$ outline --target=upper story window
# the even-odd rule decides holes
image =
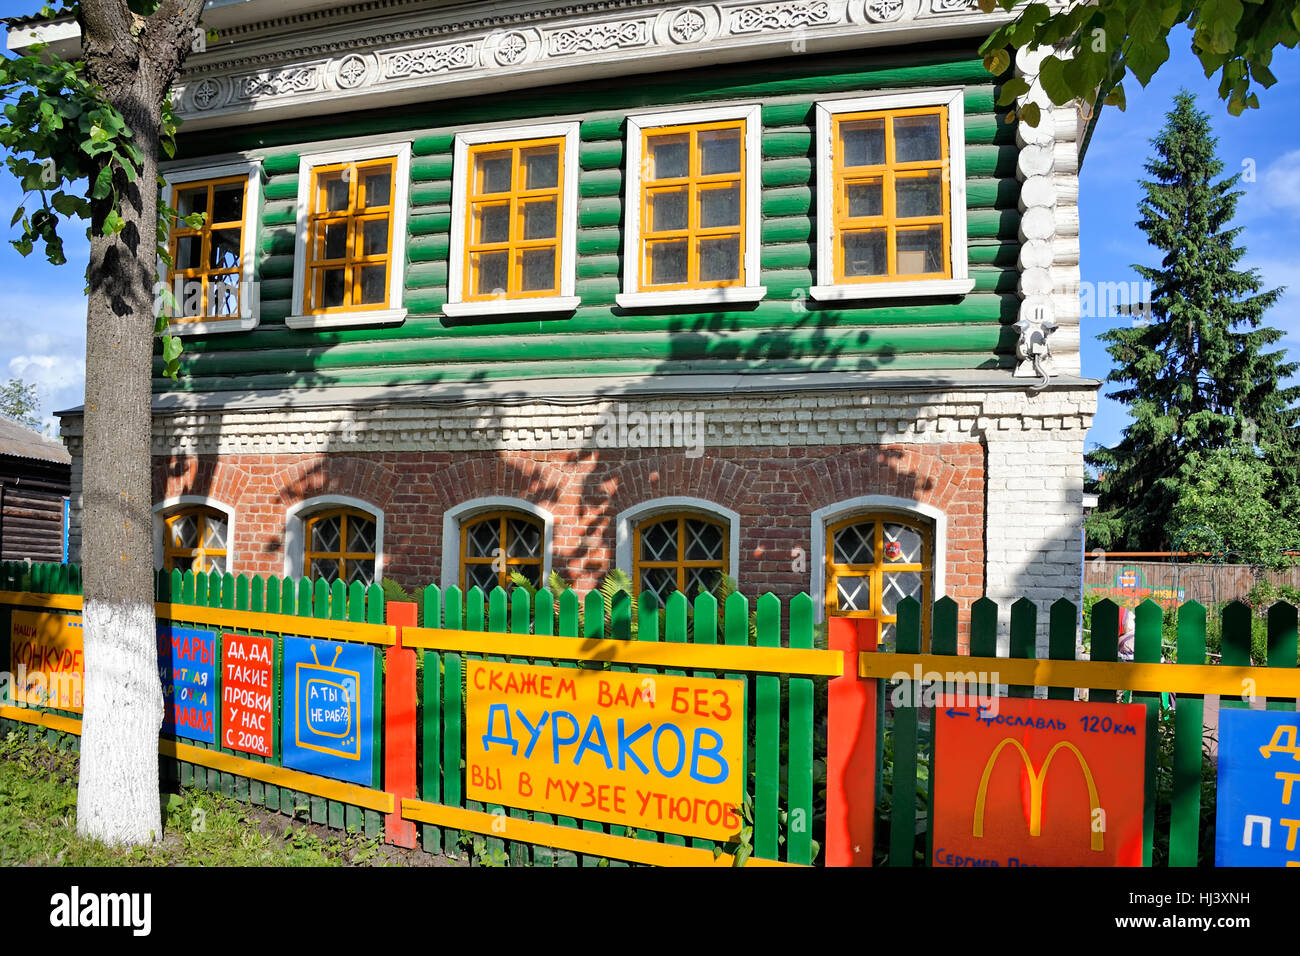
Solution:
[[[305,549],[303,573],[307,577],[324,579],[330,582],[342,580],[349,585],[356,580],[367,586],[376,580],[376,566],[378,549],[377,526],[374,517],[354,508],[333,508],[312,514],[305,519]]]
[[[400,322],[407,314],[402,306],[405,268],[406,226],[409,185],[409,143],[303,156],[300,161],[293,313],[286,321],[291,328],[307,328]]]
[[[260,167],[253,164],[239,164],[188,171],[170,172],[165,177],[164,199],[179,213],[170,226],[167,247],[172,263],[162,263],[159,270],[176,302],[170,313],[171,334],[193,334],[238,331],[254,328],[258,320],[258,304],[255,289],[255,250],[261,183]],[[185,220],[190,217],[201,217],[194,225]]]
[[[758,284],[759,219],[760,109],[755,105],[629,116],[627,138],[627,198],[623,292],[616,300],[624,307],[757,301],[766,293]]]
[[[818,190],[818,284],[810,292],[817,299],[850,299],[963,294],[974,288],[967,268],[963,108],[961,91],[930,91],[819,103],[817,108]]]
[[[728,524],[696,513],[657,514],[637,524],[633,543],[635,592],[653,591],[662,603],[675,590],[693,598],[700,589],[711,592],[716,588],[722,575],[729,572]]]
[[[499,586],[508,590],[513,573],[520,573],[536,588],[541,588],[544,559],[544,523],[534,516],[515,511],[503,510],[478,515],[461,525],[461,543],[462,547],[460,585],[463,591],[478,585],[485,593]]]
[[[451,240],[446,314],[454,316],[504,314],[513,312],[568,311],[576,308],[577,124],[570,123],[505,130],[487,130],[458,134],[455,142]]]
[[[213,508],[201,507],[188,507],[173,512],[165,516],[163,537],[164,545],[163,568],[169,572],[175,569],[184,571],[225,573],[229,569],[228,556],[229,527],[227,516]]]

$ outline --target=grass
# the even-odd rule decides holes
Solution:
[[[278,867],[383,865],[393,860],[376,839],[339,833],[243,804],[219,794],[186,788],[179,794],[162,794],[164,839],[146,847],[116,848],[76,835],[77,755],[27,741],[12,732],[0,741],[0,865],[73,866],[243,866]]]

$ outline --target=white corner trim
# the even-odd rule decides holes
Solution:
[[[722,519],[728,526],[728,549],[726,573],[739,583],[740,527],[740,516],[738,512],[712,501],[705,499],[687,496],[668,496],[639,503],[619,513],[616,518],[616,557],[615,566],[632,577],[634,566],[633,546],[636,526],[646,520],[663,514],[686,511],[699,513],[703,518]]]
[[[171,512],[192,507],[205,507],[215,510],[224,515],[227,524],[226,543],[226,571],[233,571],[236,555],[235,543],[236,521],[236,512],[233,507],[217,499],[200,495],[181,495],[167,498],[152,507],[152,533],[155,570],[161,570],[165,562],[165,521]]]
[[[542,312],[570,312],[576,310],[581,301],[579,296],[563,296],[561,297],[541,297],[510,299],[505,298],[489,300],[453,303],[449,302],[444,305],[442,310],[445,315],[453,317],[493,316]]]
[[[637,308],[679,305],[707,305],[737,303],[751,303],[761,301],[767,294],[766,286],[746,287],[726,287],[674,290],[670,291],[621,293],[616,295],[616,303],[622,308]]]
[[[642,292],[641,287],[641,225],[643,216],[641,203],[642,147],[643,132],[660,127],[741,119],[745,121],[742,173],[744,200],[744,249],[740,291],[758,289],[761,216],[761,105],[751,103],[696,109],[686,109],[629,115],[626,121],[623,283],[623,295],[615,298],[619,305],[692,304],[701,301],[757,301],[762,295],[749,299],[700,299],[698,294],[722,291],[718,289],[679,290],[693,295],[691,299],[679,300],[624,302],[625,298],[636,295],[667,295],[672,293]]]
[[[867,495],[845,500],[814,510],[811,517],[810,585],[815,609],[815,621],[820,622],[825,619],[825,578],[826,530],[828,525],[857,512],[864,513],[894,512],[906,517],[923,517],[932,522],[934,531],[932,559],[932,603],[945,595],[947,517],[945,513],[934,506],[910,499],[885,495]]]
[[[304,577],[303,570],[306,550],[305,531],[306,520],[316,513],[336,507],[349,507],[363,512],[375,519],[375,584],[382,581],[384,557],[383,545],[384,523],[384,512],[371,503],[342,495],[322,495],[299,502],[289,507],[285,512],[284,555],[284,578],[296,580]]]
[[[501,496],[486,496],[465,501],[445,511],[443,516],[442,557],[440,584],[444,594],[448,588],[460,586],[461,527],[466,520],[489,511],[508,510],[519,511],[540,520],[543,525],[542,559],[541,580],[544,587],[551,572],[554,518],[550,511],[523,499]]]
[[[203,181],[241,176],[246,177],[243,220],[241,234],[240,314],[236,317],[216,318],[210,321],[182,322],[169,322],[168,334],[180,336],[225,333],[251,330],[257,326],[260,318],[260,296],[257,283],[259,256],[257,252],[257,242],[263,202],[262,186],[264,177],[260,161],[241,161],[220,164],[183,168],[169,168],[162,171],[164,196],[170,202],[172,191],[178,187]],[[184,303],[183,279],[175,277],[172,291],[178,303]],[[158,276],[171,278],[171,269],[159,257]]]
[[[835,184],[833,180],[833,118],[836,114],[931,106],[946,106],[948,111],[949,187],[951,280],[936,280],[940,283],[955,282],[968,279],[965,140],[964,127],[964,95],[962,89],[934,89],[819,101],[816,105],[816,188],[817,204],[816,229],[818,295],[813,298],[826,299],[836,298],[828,292],[839,287],[834,283],[834,256],[833,235]],[[842,298],[866,298],[887,297],[880,294],[856,294]],[[845,283],[846,287],[856,290],[873,283]],[[918,281],[899,284],[931,287],[933,283]],[[924,294],[962,294],[949,291]]]
[[[457,133],[454,140],[447,303],[443,311],[450,316],[492,315],[531,311],[565,311],[577,307],[576,281],[579,181],[579,123],[564,123],[479,129]],[[499,300],[464,302],[464,264],[468,214],[466,196],[470,172],[468,165],[469,147],[491,143],[564,137],[564,158],[562,170],[560,222],[560,287],[558,296],[546,298],[523,298],[502,301],[513,308],[494,309]]]
[[[973,279],[913,280],[890,282],[859,283],[812,287],[809,291],[810,298],[820,301],[842,301],[897,298],[945,297],[965,295],[973,290],[975,283]]]
[[[293,282],[292,313],[285,323],[291,328],[306,329],[401,322],[407,311],[402,307],[406,267],[406,252],[409,206],[411,140],[344,147],[326,152],[303,154],[299,161]],[[396,158],[392,200],[390,272],[387,308],[366,311],[343,311],[305,315],[305,288],[307,261],[307,225],[310,212],[312,169],[319,166],[384,158]]]

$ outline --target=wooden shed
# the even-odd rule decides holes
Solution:
[[[60,563],[64,557],[65,500],[69,494],[71,478],[71,456],[61,442],[46,437],[7,419],[0,418],[0,561],[25,560]]]

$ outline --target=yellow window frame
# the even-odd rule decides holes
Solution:
[[[488,301],[498,297],[493,293],[474,293],[479,273],[476,264],[478,257],[487,253],[504,252],[508,254],[507,287],[503,290],[507,299],[554,297],[560,294],[562,261],[561,237],[567,225],[564,220],[565,156],[566,137],[561,136],[473,145],[468,150],[465,188],[467,196],[465,223],[462,301]],[[552,147],[558,149],[556,186],[534,189],[524,189],[523,153]],[[523,290],[523,257],[526,250],[553,249],[555,271],[550,289]],[[485,155],[510,152],[511,187],[508,192],[482,193],[477,160]],[[474,228],[479,207],[508,205],[509,233],[506,242],[474,242]],[[552,238],[524,239],[524,210],[527,203],[551,198],[555,202],[556,220],[555,234]]]
[[[242,316],[244,289],[242,279],[246,264],[244,260],[245,221],[248,201],[247,176],[239,175],[173,184],[170,205],[177,210],[181,193],[194,191],[201,188],[206,188],[205,220],[200,228],[192,228],[179,218],[175,219],[169,235],[168,248],[173,263],[168,270],[168,285],[173,291],[177,277],[183,280],[182,294],[177,301],[177,313],[170,320],[173,324],[192,323]],[[236,268],[211,268],[210,264],[212,232],[237,229],[239,234],[240,262]],[[234,276],[239,280],[236,287],[238,302],[234,315],[209,315],[209,291],[213,280],[225,276]],[[213,222],[211,218],[215,205],[215,193],[218,188],[230,185],[239,185],[243,187],[238,221]],[[180,270],[176,267],[181,239],[195,237],[200,239],[200,267]],[[194,279],[201,282],[201,299],[198,315],[180,314],[188,297],[183,291]]]
[[[737,287],[745,285],[747,183],[746,120],[740,119],[704,123],[644,128],[642,132],[640,219],[640,273],[638,287],[640,291],[669,291],[686,289]],[[740,155],[738,172],[709,175],[701,174],[698,141],[700,133],[730,129],[738,130]],[[739,244],[739,276],[729,280],[700,281],[698,245],[704,240],[736,236]],[[686,135],[688,139],[689,168],[687,176],[650,180],[650,139],[672,135]],[[699,225],[699,192],[735,183],[739,186],[739,222],[737,226],[703,227]],[[687,239],[687,282],[681,283],[650,284],[651,250],[654,243]],[[683,186],[687,189],[688,224],[685,230],[652,230],[652,195],[657,192],[668,192]]]
[[[378,525],[374,516],[358,509],[346,508],[336,508],[315,513],[306,520],[304,526],[304,558],[303,577],[311,578],[311,567],[316,560],[336,561],[338,565],[337,580],[348,582],[347,570],[349,562],[370,561],[377,565],[377,552],[351,552],[347,550],[348,534],[348,523],[350,519],[360,519],[372,525]],[[339,547],[338,551],[313,551],[314,527],[318,523],[336,517],[340,518]]]
[[[948,128],[949,117],[946,105],[835,114],[832,128],[833,185],[834,189],[832,243],[836,283],[865,283],[952,277],[951,233],[952,222]],[[940,159],[901,163],[895,161],[894,118],[938,115],[940,123]],[[899,274],[897,238],[899,232],[935,226],[942,226],[941,244],[944,267],[940,272]],[[881,229],[886,231],[887,274],[878,276],[848,276],[845,269],[845,233]],[[883,119],[885,135],[885,164],[847,167],[840,132],[842,124]],[[899,179],[918,178],[931,170],[940,172],[942,213],[937,216],[898,218],[895,185]],[[873,181],[880,180],[883,200],[882,216],[849,216],[847,194],[849,186]]]
[[[164,522],[164,569],[169,572],[176,568],[178,561],[186,562],[189,570],[199,573],[211,570],[210,559],[215,557],[228,558],[229,538],[229,524],[227,516],[215,509],[196,507],[179,510],[167,516]],[[174,524],[186,517],[194,517],[196,521],[196,547],[188,548],[175,545]],[[218,549],[203,547],[207,523],[210,519],[215,519],[226,525],[226,547]],[[226,571],[230,570],[228,562],[224,561]]]
[[[672,569],[675,574],[677,590],[687,595],[687,573],[689,569],[703,568],[716,569],[722,574],[728,574],[730,531],[728,523],[695,512],[678,512],[651,516],[639,522],[635,527],[633,545],[633,573],[634,593],[639,594],[642,590],[642,571],[648,569]],[[649,527],[665,523],[671,521],[677,522],[676,535],[678,560],[674,561],[659,561],[643,560],[641,544],[643,531]],[[721,558],[717,560],[685,559],[687,541],[686,526],[687,521],[701,522],[718,528],[722,534]]]
[[[500,510],[477,515],[463,522],[461,526],[460,568],[459,581],[463,593],[469,590],[468,565],[490,565],[497,561],[498,556],[479,557],[469,555],[469,532],[472,527],[491,521],[498,521],[498,541],[504,566],[496,570],[498,586],[508,590],[511,571],[526,566],[538,566],[538,579],[541,580],[541,569],[544,563],[544,552],[536,558],[514,558],[509,556],[510,547],[507,537],[509,522],[513,520],[525,522],[537,530],[544,549],[545,543],[543,523],[532,515],[518,511]]]
[[[931,600],[933,584],[933,532],[928,524],[890,513],[871,513],[851,516],[829,525],[826,530],[826,575],[825,606],[827,616],[835,616],[876,620],[881,632],[886,624],[897,624],[897,615],[883,614],[883,586],[885,573],[917,572],[922,575],[922,649],[928,652],[929,644]],[[873,562],[869,564],[842,564],[835,561],[835,536],[845,528],[873,522]],[[922,559],[920,563],[894,562],[885,560],[884,524],[901,524],[919,534],[922,540]],[[869,578],[870,606],[866,611],[840,611],[838,601],[838,582],[840,577],[865,577]]]
[[[312,167],[306,240],[307,258],[304,295],[304,314],[316,315],[375,310],[388,308],[391,300],[392,261],[395,221],[393,201],[398,191],[397,175],[398,159],[393,156],[357,162],[333,163]],[[390,185],[387,205],[359,207],[360,186],[367,174],[375,170],[387,170]],[[385,266],[384,299],[380,302],[360,302],[364,267]],[[324,208],[324,178],[332,178],[341,173],[349,186],[347,209],[330,211]],[[345,304],[327,307],[323,305],[326,273],[341,267],[344,271]],[[365,223],[382,220],[387,222],[386,246],[383,253],[366,255],[364,251]],[[330,225],[346,224],[346,255],[340,258],[325,258],[324,253],[326,232]]]

